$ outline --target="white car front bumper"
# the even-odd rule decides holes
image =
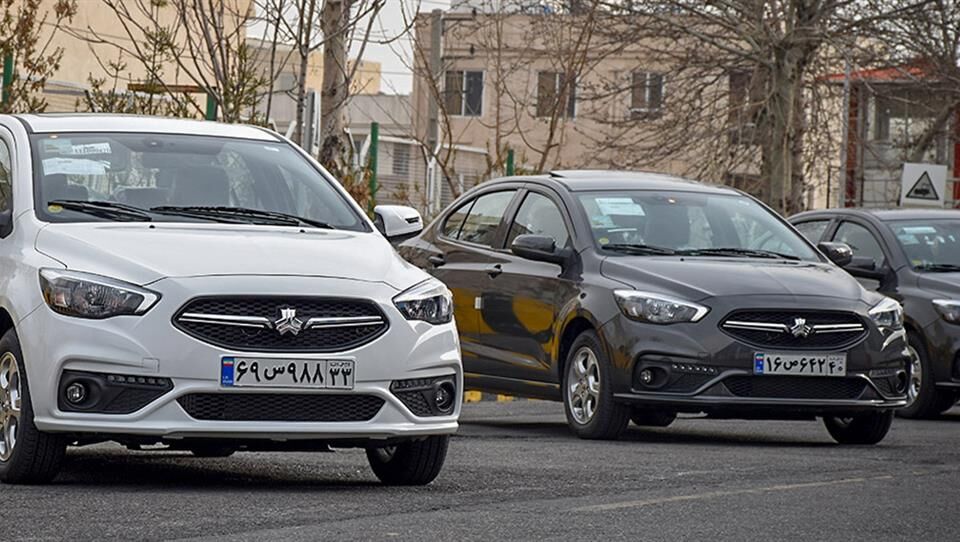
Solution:
[[[143,316],[122,316],[99,321],[60,316],[43,305],[23,319],[18,326],[37,427],[42,431],[110,435],[132,435],[171,438],[221,438],[294,440],[384,439],[455,433],[464,383],[455,324],[435,325],[405,319],[391,302],[398,291],[386,284],[320,277],[262,276],[219,276],[164,279],[146,287],[161,294],[160,302]],[[372,341],[354,349],[331,354],[251,352],[230,351],[191,337],[173,326],[173,317],[188,300],[201,296],[228,296],[232,295],[348,297],[374,301],[386,316],[390,329]],[[177,399],[196,393],[225,394],[364,394],[381,398],[384,404],[370,420],[328,422],[199,420],[188,415]],[[251,356],[275,359],[307,359],[350,358],[355,360],[355,382],[353,391],[245,388],[223,388],[220,383],[220,363],[222,356]],[[173,388],[141,409],[129,414],[109,414],[63,411],[58,406],[60,380],[64,370],[170,379]],[[451,376],[456,382],[456,403],[451,415],[417,417],[389,388],[394,380]]]

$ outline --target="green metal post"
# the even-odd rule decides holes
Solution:
[[[217,120],[218,108],[216,99],[212,93],[207,93],[206,109],[205,120],[215,121]]]
[[[514,149],[507,149],[506,168],[506,176],[512,176],[515,174]]]
[[[15,69],[13,53],[9,53],[4,56],[3,63],[2,86],[2,99],[3,103],[7,103],[9,98],[9,91],[12,84]]]
[[[370,197],[368,203],[368,208],[371,214],[376,203],[376,194],[379,188],[377,175],[378,165],[378,151],[379,129],[379,123],[372,122],[370,128],[370,143],[368,152],[369,182],[369,187]]]

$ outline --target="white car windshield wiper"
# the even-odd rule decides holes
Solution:
[[[678,251],[678,254],[693,256],[717,256],[769,258],[772,259],[801,260],[796,256],[767,250],[732,247],[722,247],[720,248],[709,248],[689,249]]]
[[[47,206],[58,206],[64,209],[80,212],[103,218],[118,220],[135,221],[152,221],[152,218],[145,209],[116,202],[103,201],[67,200],[59,199],[47,201]]]
[[[280,212],[241,207],[215,206],[159,206],[150,208],[148,211],[163,214],[175,214],[183,216],[204,217],[216,217],[234,219],[250,222],[268,222],[272,224],[300,226],[304,225],[317,228],[330,229],[335,229],[335,227],[325,222]]]
[[[678,252],[672,248],[641,244],[634,244],[616,243],[601,245],[602,249],[607,250],[616,251],[640,255],[672,255]]]

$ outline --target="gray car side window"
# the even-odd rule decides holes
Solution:
[[[501,221],[516,192],[515,190],[489,193],[478,197],[466,217],[459,234],[459,240],[480,245],[491,246],[494,240]]]
[[[797,230],[807,239],[814,244],[818,243],[822,238],[824,233],[830,222],[830,219],[825,219],[821,220],[813,220],[799,223],[794,225]]]
[[[541,194],[534,192],[530,192],[525,197],[510,228],[506,246],[509,247],[517,236],[525,234],[543,235],[553,238],[557,247],[564,247],[567,243],[569,236],[561,211],[551,199]]]
[[[6,142],[0,139],[0,211],[10,209],[12,204],[12,172],[11,157],[9,148]]]
[[[877,268],[881,267],[885,262],[886,259],[881,246],[874,235],[864,226],[851,222],[842,222],[839,227],[834,237],[834,241],[844,243],[850,246],[855,257],[867,257],[872,258]]]
[[[441,236],[453,239],[458,239],[462,225],[475,200],[470,200],[460,206],[447,217],[442,228]]]

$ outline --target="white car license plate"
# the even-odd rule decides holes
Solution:
[[[333,360],[275,359],[236,357],[222,357],[221,362],[221,387],[303,388],[340,389],[351,390],[354,386],[354,360]]]
[[[785,353],[774,353],[756,352],[754,360],[754,375],[782,375],[842,377],[846,375],[846,354],[807,354]]]

